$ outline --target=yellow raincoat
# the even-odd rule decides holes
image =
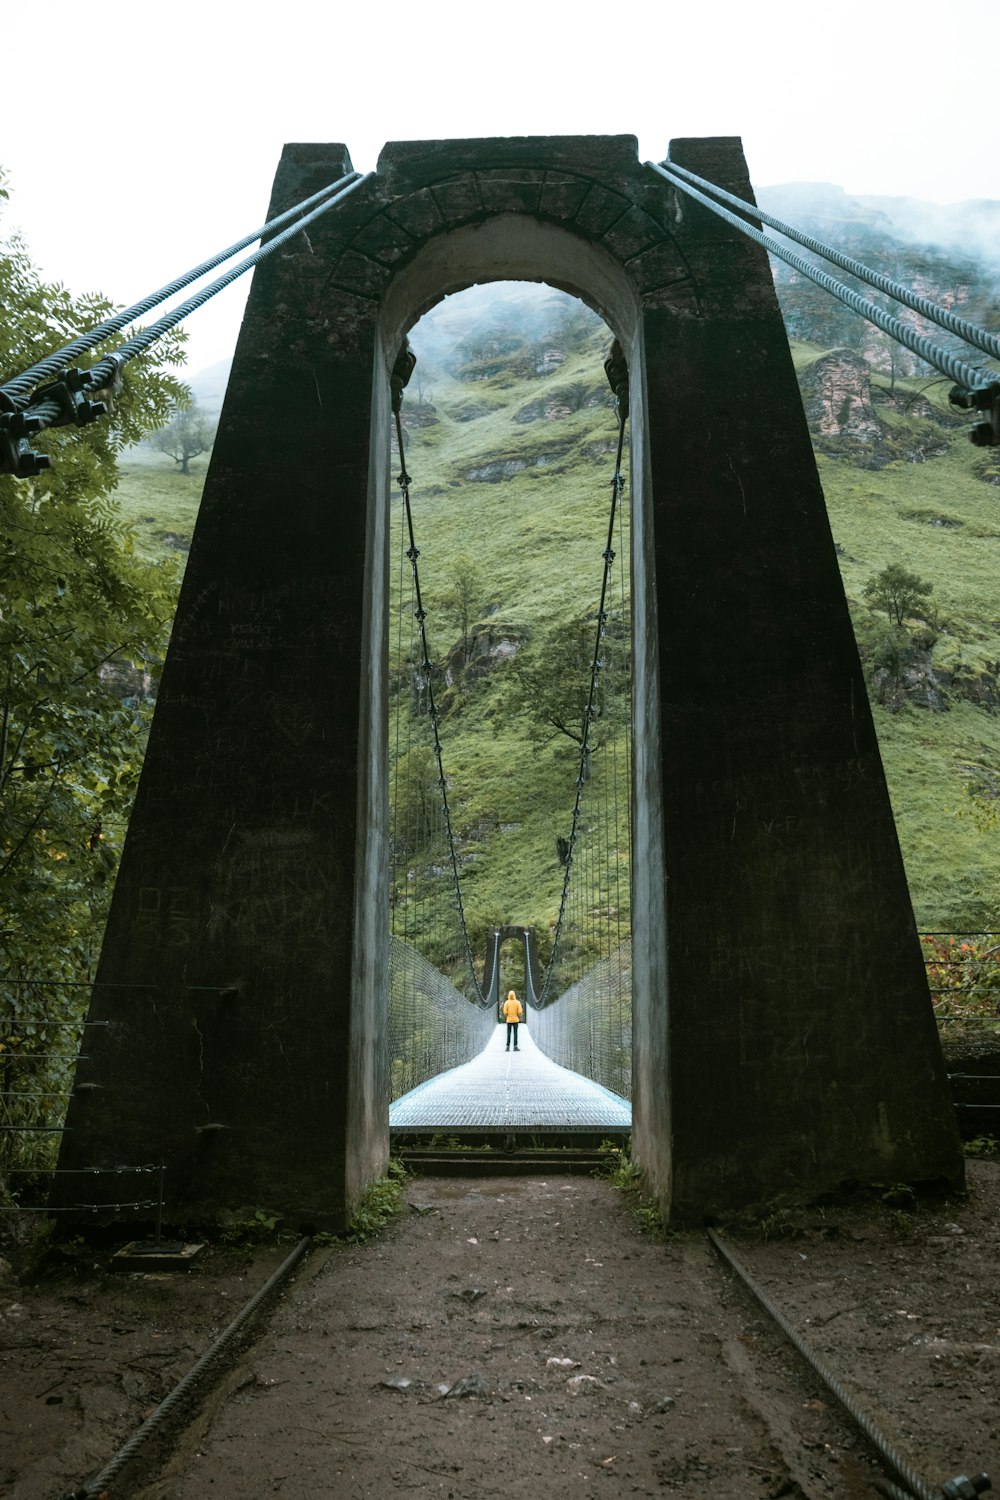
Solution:
[[[513,990],[511,990],[502,1008],[502,1015],[506,1022],[515,1024],[521,1022],[523,1015],[523,1009]]]

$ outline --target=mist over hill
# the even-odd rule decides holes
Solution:
[[[996,266],[1000,261],[1000,201],[985,198],[944,205],[911,198],[880,195],[852,195],[834,184],[804,182],[781,184],[759,189],[756,196],[761,207],[801,229],[807,222],[832,228],[850,223],[863,224],[899,242],[951,250]]]
[[[228,383],[232,363],[232,359],[227,359],[206,367],[189,377],[188,382],[195,400],[209,416],[217,418],[221,411]]]

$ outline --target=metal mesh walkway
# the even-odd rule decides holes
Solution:
[[[554,1063],[536,1046],[524,1024],[519,1029],[519,1052],[505,1052],[506,1027],[498,1024],[484,1050],[473,1060],[427,1081],[390,1104],[390,1128],[425,1128],[468,1126],[527,1128],[629,1128],[631,1124],[631,1103],[595,1082]]]

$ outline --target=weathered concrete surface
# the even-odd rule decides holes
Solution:
[[[783,1194],[801,1198],[850,1177],[960,1177],[960,1155],[875,737],[788,349],[764,254],[638,163],[632,137],[406,143],[385,148],[375,178],[256,273],[218,437],[99,973],[93,1040],[79,1080],[101,1085],[74,1098],[62,1165],[165,1159],[171,1216],[191,1219],[263,1203],[308,1223],[339,1224],[385,1158],[385,524],[388,465],[388,371],[406,329],[440,296],[476,280],[524,276],[568,288],[602,312],[627,351],[631,372],[635,637],[634,1108],[636,1150],[667,1211],[684,1220]],[[340,175],[348,163],[342,146],[287,146],[271,208],[283,209]],[[671,157],[732,189],[750,191],[738,140],[675,141]]]
[[[80,1074],[101,1088],[73,1099],[63,1164],[165,1160],[170,1217],[194,1219],[245,1206],[277,1206],[299,1221],[335,1227],[388,1155],[384,1046],[386,718],[380,683],[385,632],[385,412],[373,412],[376,307],[367,299],[329,297],[326,267],[302,236],[254,281],[202,503],[103,953],[93,1015],[113,1021]],[[272,214],[351,167],[343,148],[323,147],[315,163],[294,152],[275,183]]]
[[[701,318],[678,318],[665,308],[647,313],[646,336],[658,615],[670,1012],[670,1103],[675,1165],[673,1212],[685,1218],[786,1193],[796,1199],[840,1178],[951,1177],[958,1171],[952,1115],[875,735],[791,362],[763,253],[704,210],[682,208],[678,230],[694,279],[704,290]],[[751,187],[731,146],[676,141],[671,158],[746,197]]]

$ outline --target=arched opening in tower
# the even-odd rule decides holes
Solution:
[[[416,362],[401,405],[402,459],[394,435],[389,567],[390,951],[390,1120],[401,1118],[399,1101],[417,1087],[430,1107],[427,1080],[464,1064],[501,1041],[500,1006],[511,988],[525,1007],[529,1047],[624,1102],[631,1096],[631,612],[627,429],[604,367],[614,335],[599,315],[570,294],[541,283],[493,281],[439,301],[408,334]],[[487,1078],[467,1080],[469,1118],[482,1121]],[[531,932],[531,943],[505,941],[512,926]],[[461,1124],[452,1098],[445,1123]],[[559,1108],[563,1116],[574,1109],[570,1090]]]

